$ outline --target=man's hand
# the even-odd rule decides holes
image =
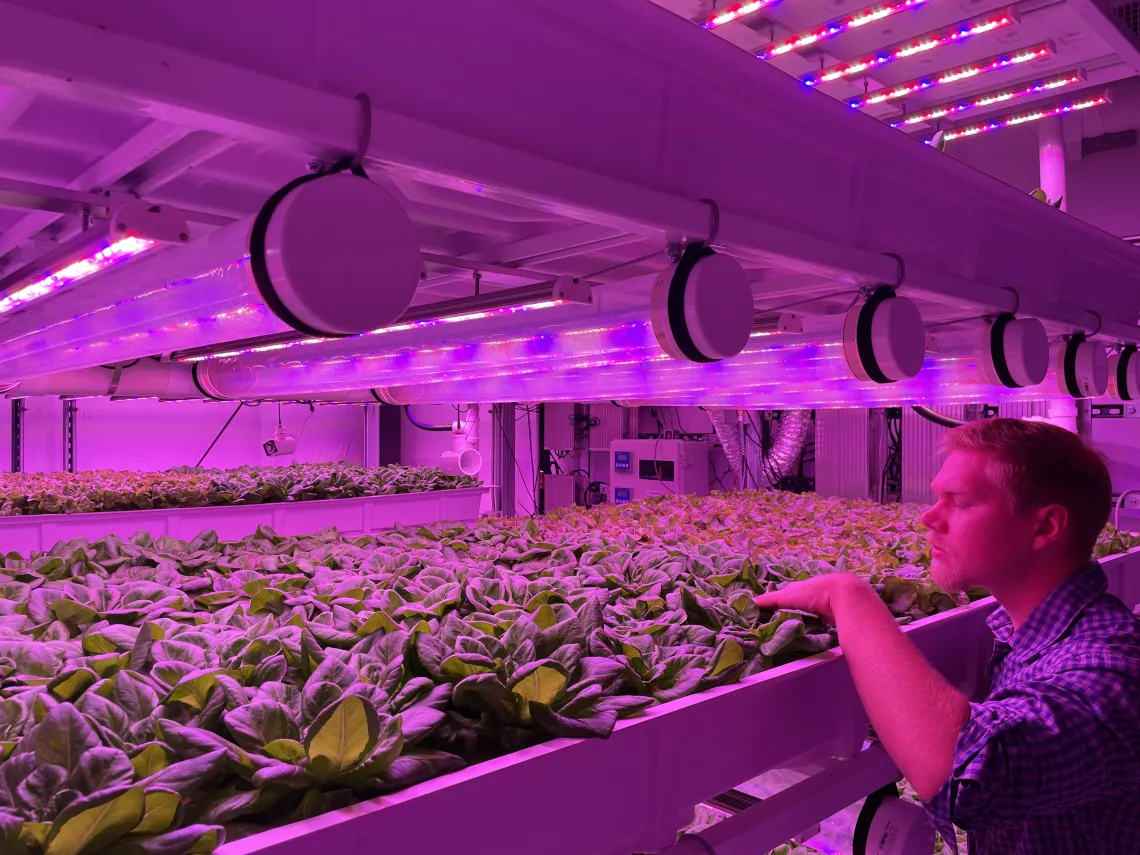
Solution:
[[[846,597],[859,588],[869,589],[868,584],[853,575],[845,573],[828,573],[814,576],[807,580],[789,583],[782,589],[755,597],[754,601],[758,608],[766,610],[791,609],[812,612],[830,621],[834,621],[840,598]]]
[[[761,610],[794,609],[815,613],[836,624],[846,662],[870,719],[891,758],[925,800],[930,799],[951,775],[957,738],[969,714],[969,702],[930,665],[898,627],[892,614],[869,584],[852,574],[830,573],[791,583],[779,590],[756,597],[754,601]]]

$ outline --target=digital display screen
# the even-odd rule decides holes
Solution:
[[[673,482],[675,478],[675,469],[674,462],[669,460],[644,460],[639,460],[639,479],[644,480],[649,480]]]
[[[631,452],[627,451],[614,451],[614,471],[619,472],[631,472]]]
[[[630,503],[632,500],[632,494],[630,488],[620,487],[614,488],[614,504],[617,505]]]

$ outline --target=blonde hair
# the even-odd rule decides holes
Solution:
[[[1054,504],[1064,507],[1069,516],[1069,543],[1073,557],[1083,561],[1091,556],[1099,536],[1109,519],[1112,501],[1111,479],[1103,457],[1070,431],[1048,423],[1003,418],[979,420],[951,430],[942,441],[944,450],[971,452],[987,457],[992,462],[987,471],[993,481],[1010,493],[1014,511],[1020,513]]]

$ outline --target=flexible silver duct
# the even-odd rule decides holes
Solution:
[[[786,477],[796,474],[803,451],[811,426],[811,410],[784,410],[775,425],[775,433],[773,445],[767,455],[763,454],[760,445],[759,414],[751,413],[746,423],[750,436],[755,436],[755,442],[750,438],[745,445],[745,459],[747,472],[752,476],[748,485],[754,488],[761,485],[776,486]]]
[[[708,414],[713,427],[724,451],[731,470],[735,475],[735,482],[739,487],[744,485],[742,474],[742,436],[739,429],[736,410],[720,409],[709,409]]]
[[[781,415],[773,447],[767,455],[764,471],[769,472],[771,477],[778,481],[797,472],[803,451],[811,426],[812,410],[784,410]]]

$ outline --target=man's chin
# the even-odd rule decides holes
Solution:
[[[938,587],[955,594],[964,592],[967,586],[958,568],[936,559],[931,564],[930,568],[931,578]]]

